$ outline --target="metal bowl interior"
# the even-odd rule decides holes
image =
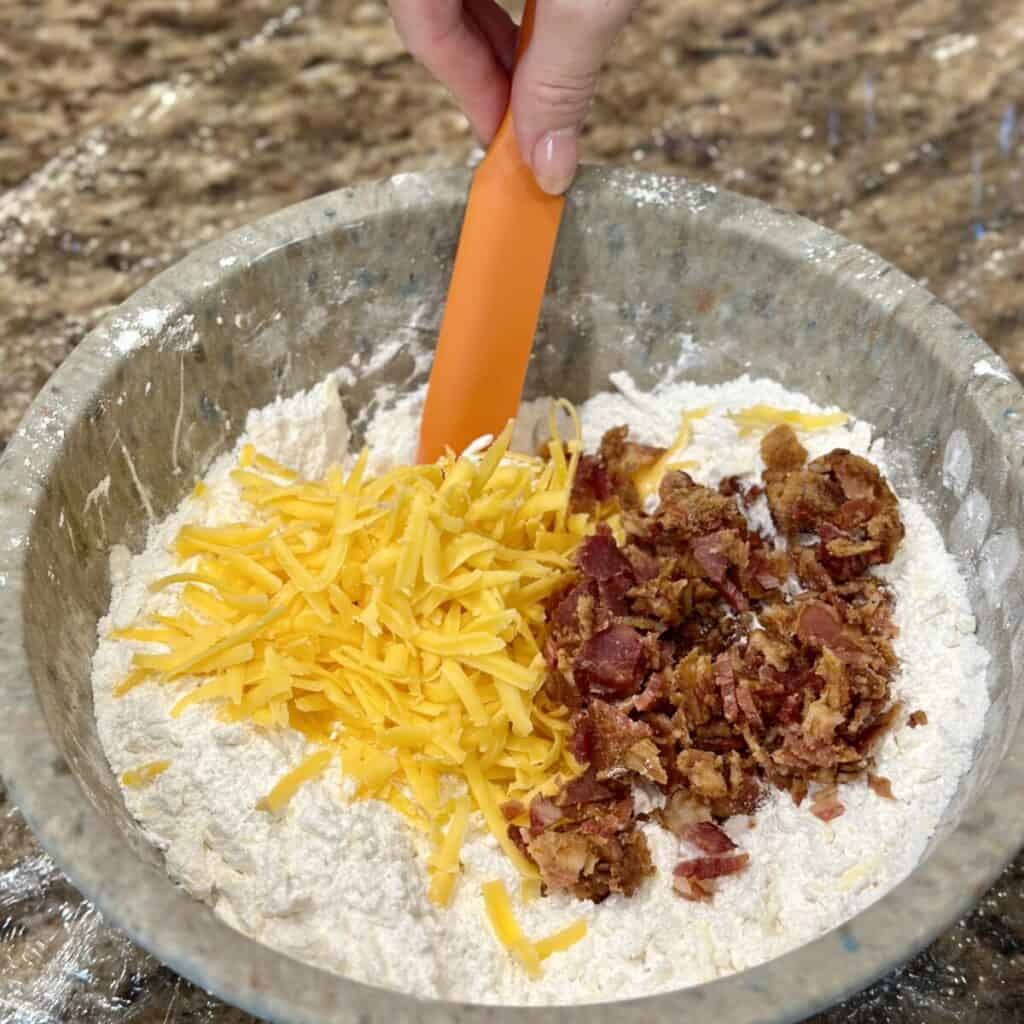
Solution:
[[[1018,734],[1024,689],[1017,681],[1024,658],[1024,571],[1019,558],[1024,491],[1024,395],[1003,364],[973,333],[913,282],[868,252],[813,225],[747,199],[678,180],[588,169],[569,203],[528,383],[528,394],[558,393],[578,402],[604,387],[610,370],[627,369],[641,385],[651,385],[681,362],[692,379],[713,384],[744,372],[767,376],[874,423],[897,454],[897,485],[927,502],[950,547],[968,571],[981,639],[993,655],[989,681],[993,701],[983,742],[924,864],[899,888],[841,929],[763,967],[704,986],[643,1000],[572,1009],[485,1009],[419,1001],[310,968],[248,940],[172,884],[125,809],[97,738],[89,674],[97,623],[109,600],[108,551],[117,542],[139,549],[149,523],[169,513],[242,428],[247,411],[310,385],[338,366],[352,368],[342,398],[358,435],[383,385],[401,391],[423,382],[438,322],[467,184],[466,172],[407,176],[300,204],[205,248],[155,280],[87,339],[54,376],[0,459],[0,634],[3,774],[45,847],[103,913],[176,970],[235,1004],[277,1021],[608,1020],[681,1019],[694,1010],[733,1022],[794,1021],[864,986],[915,952],[978,898],[1021,844],[1021,826],[1003,813],[1024,795],[1024,754]]]

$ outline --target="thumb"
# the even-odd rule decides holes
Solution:
[[[515,71],[511,101],[518,145],[525,162],[532,168],[542,190],[559,195],[569,187],[577,169],[579,138],[606,54],[636,5],[638,0],[538,0],[533,39]]]

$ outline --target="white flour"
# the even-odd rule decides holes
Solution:
[[[936,529],[918,505],[903,501],[907,540],[883,575],[894,587],[903,673],[895,684],[896,696],[929,714],[927,727],[891,733],[880,751],[878,771],[892,780],[897,802],[882,801],[862,783],[843,788],[846,814],[827,825],[777,793],[758,812],[754,829],[738,817],[726,829],[752,857],[747,871],[722,883],[712,905],[687,903],[671,893],[671,870],[681,857],[678,841],[656,826],[644,826],[658,873],[631,901],[614,895],[598,907],[557,895],[516,908],[526,934],[539,938],[584,915],[590,927],[584,941],[545,962],[543,978],[531,983],[498,944],[485,919],[480,892],[482,883],[500,877],[517,893],[516,872],[479,826],[463,851],[464,873],[448,911],[427,902],[423,851],[398,815],[377,802],[346,804],[336,770],[303,787],[279,818],[254,807],[302,753],[302,739],[217,722],[206,707],[193,706],[175,721],[168,711],[190,682],[163,687],[148,684],[114,700],[110,689],[125,676],[136,645],[110,641],[107,633],[152,610],[174,611],[174,594],[148,595],[146,582],[173,570],[169,545],[184,522],[225,523],[244,517],[244,508],[228,475],[235,453],[217,461],[207,478],[211,498],[187,500],[172,517],[152,529],[145,552],[134,557],[121,547],[111,553],[113,592],[110,616],[100,623],[93,681],[100,735],[115,773],[163,758],[172,766],[148,786],[124,789],[127,806],[165,855],[170,874],[235,927],[280,950],[352,977],[426,996],[494,1003],[569,1003],[633,997],[698,983],[763,962],[819,936],[879,898],[914,868],[971,759],[987,707],[984,652],[976,641],[966,588]],[[764,403],[811,411],[813,404],[771,382],[743,379],[712,389],[683,383],[642,395],[626,376],[615,376],[616,392],[598,395],[581,409],[587,446],[596,445],[605,429],[626,421],[641,442],[670,443],[683,409],[711,405],[713,413],[696,423],[687,457],[701,463],[694,477],[712,484],[725,475],[761,472],[757,436],[741,441],[723,411]],[[250,415],[245,437],[278,460],[314,475],[347,455],[349,432],[334,386],[329,383]],[[422,394],[408,397],[377,415],[367,434],[378,466],[412,459]],[[841,445],[884,464],[884,448],[864,423],[803,436],[812,457]],[[547,403],[530,403],[523,411],[518,434],[528,440],[547,413]]]

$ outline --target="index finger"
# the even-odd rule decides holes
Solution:
[[[508,103],[510,84],[508,74],[484,32],[474,17],[468,16],[463,0],[390,0],[390,7],[400,35],[412,54],[451,91],[469,119],[475,132],[482,141],[489,142],[496,131]]]

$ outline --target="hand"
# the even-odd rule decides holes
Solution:
[[[481,141],[491,142],[511,97],[516,136],[524,160],[532,168],[542,189],[552,194],[562,194],[571,183],[577,167],[579,138],[606,53],[640,0],[539,0],[533,39],[511,81],[518,27],[495,0],[388,0],[398,29],[410,52],[453,92]]]

